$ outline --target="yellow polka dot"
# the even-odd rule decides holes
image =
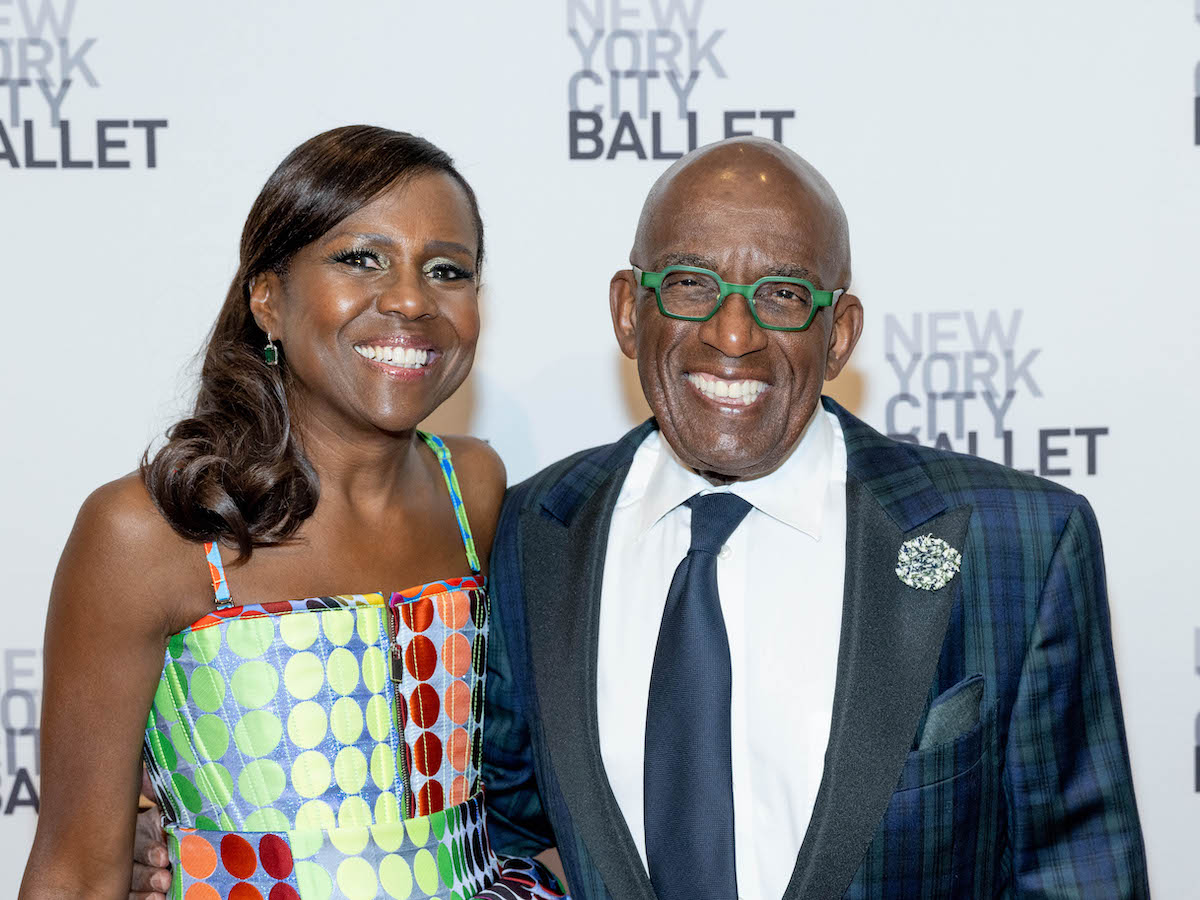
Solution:
[[[366,706],[366,724],[371,737],[378,742],[385,741],[390,733],[392,724],[392,707],[387,698],[379,693],[369,699]]]
[[[386,790],[390,788],[395,778],[395,758],[390,746],[381,743],[376,745],[372,753],[370,764],[370,774],[375,785],[381,790]]]
[[[378,643],[383,635],[383,622],[382,609],[378,607],[359,607],[357,611],[356,622],[357,631],[363,642],[369,645],[374,645]]]
[[[383,691],[387,678],[386,658],[383,651],[379,647],[371,646],[364,652],[362,660],[362,671],[363,681],[367,688],[374,694],[378,694]]]
[[[344,794],[357,794],[364,787],[368,773],[368,765],[364,754],[356,747],[345,747],[339,751],[335,759],[334,774],[339,787]]]
[[[429,838],[430,824],[428,817],[423,816],[406,820],[405,825],[409,837],[417,847],[425,845]]]
[[[434,895],[439,886],[439,879],[435,860],[429,849],[420,849],[414,857],[412,867],[418,886],[429,895]]]
[[[412,891],[413,881],[411,871],[408,865],[402,857],[390,854],[382,859],[379,864],[379,878],[381,885],[388,895],[396,900],[408,900]]]
[[[279,620],[279,628],[281,637],[288,646],[295,650],[306,650],[312,645],[318,636],[319,626],[317,615],[309,612],[303,612],[282,616]]]
[[[363,730],[363,715],[357,701],[348,697],[341,697],[333,705],[330,715],[330,725],[334,735],[340,743],[349,745],[357,741]]]
[[[311,750],[300,754],[293,763],[291,773],[293,786],[297,793],[305,797],[318,797],[329,788],[331,781],[331,772],[329,762],[325,755],[315,750]]]
[[[398,802],[395,795],[388,790],[379,795],[376,801],[374,811],[374,822],[378,824],[396,825],[395,836],[399,842],[390,849],[382,844],[376,835],[376,841],[380,844],[381,848],[388,851],[398,849],[404,838],[404,831]]]
[[[348,828],[338,827],[328,833],[329,839],[338,851],[347,856],[356,856],[365,850],[369,841],[369,827],[352,827]]]
[[[319,703],[310,700],[299,703],[292,710],[288,718],[288,737],[294,745],[302,749],[312,749],[322,741],[327,731],[327,721],[324,709]]]
[[[357,659],[351,651],[343,647],[338,647],[329,654],[327,666],[329,684],[338,693],[344,695],[351,693],[358,684],[359,678],[359,669]]]
[[[331,877],[320,864],[309,861],[297,861],[295,867],[297,885],[304,900],[329,900],[332,894],[333,885]]]
[[[355,622],[353,611],[346,609],[328,610],[321,613],[321,624],[328,641],[343,647],[353,635]]]
[[[371,900],[377,895],[378,885],[374,868],[365,860],[359,857],[352,857],[342,861],[337,870],[337,885],[349,900]]]
[[[302,805],[296,814],[296,830],[328,830],[334,828],[336,820],[332,809],[327,803],[321,800],[310,800]]]
[[[320,659],[312,652],[304,651],[296,654],[288,661],[284,673],[285,684],[290,694],[298,700],[306,700],[316,696],[324,680],[324,667]],[[340,650],[345,654],[350,651]]]
[[[348,828],[365,827],[372,824],[371,809],[364,799],[356,795],[345,799],[340,806],[338,814],[338,829]]]
[[[297,859],[303,859],[311,856],[321,849],[325,841],[325,832],[312,830],[289,831],[289,843],[293,856]]]

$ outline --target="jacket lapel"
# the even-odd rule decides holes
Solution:
[[[598,733],[596,683],[599,609],[610,519],[634,452],[654,424],[650,421],[631,432],[617,444],[584,458],[547,492],[542,503],[521,513],[522,566],[535,684],[549,756],[572,819],[611,897],[654,900],[652,888],[604,771]]]
[[[828,399],[826,405],[840,417],[846,441],[848,462],[846,572],[833,720],[823,776],[812,817],[784,898],[841,898],[854,876],[888,806],[922,714],[938,660],[952,606],[960,593],[961,575],[940,590],[926,591],[906,586],[895,573],[901,543],[919,535],[932,534],[961,550],[971,514],[970,507],[949,508],[911,449],[883,437]]]

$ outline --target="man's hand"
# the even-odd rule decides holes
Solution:
[[[129,900],[165,900],[172,883],[172,874],[169,868],[169,859],[161,824],[161,810],[156,806],[151,806],[138,814],[135,835],[135,841],[133,851],[134,863],[132,871]],[[146,797],[153,797],[154,793],[147,774],[143,771],[142,794]]]

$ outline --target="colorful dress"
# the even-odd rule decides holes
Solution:
[[[147,727],[144,753],[162,810],[174,872],[172,900],[368,900],[372,898],[443,898],[493,900],[547,900],[564,896],[552,874],[534,860],[498,858],[489,848],[480,775],[488,621],[485,587],[448,449],[435,435],[421,435],[438,456],[457,516],[472,575],[399,591],[312,598],[241,606],[233,605],[216,545],[206,544],[217,609],[170,639]]]

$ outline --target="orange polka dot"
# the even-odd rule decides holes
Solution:
[[[445,699],[445,711],[450,720],[459,725],[465,724],[470,714],[471,698],[470,691],[466,683],[462,681],[452,681],[446,690]]]
[[[453,768],[459,772],[464,772],[468,763],[470,744],[466,729],[458,728],[451,733],[447,740],[447,755]],[[456,803],[461,801],[454,800],[452,795],[451,803]]]
[[[443,644],[441,657],[443,665],[450,674],[457,677],[465,676],[470,669],[472,661],[470,644],[462,634],[456,633],[449,636]]]
[[[217,856],[215,848],[207,839],[194,834],[184,835],[180,842],[180,854],[182,866],[187,874],[194,878],[201,879],[206,878],[215,872],[217,864]],[[191,899],[189,890],[189,900]]]
[[[240,882],[232,887],[228,896],[228,900],[263,900],[261,893],[253,886],[245,882]]]
[[[198,882],[191,885],[187,890],[184,896],[186,900],[222,900],[216,889],[205,883]]]
[[[467,623],[470,613],[470,602],[467,593],[460,591],[443,594],[438,597],[437,605],[439,617],[447,627],[454,629],[462,628]]]
[[[468,799],[469,793],[469,782],[465,776],[459,775],[453,780],[450,792],[450,805],[456,805],[463,802]]]

